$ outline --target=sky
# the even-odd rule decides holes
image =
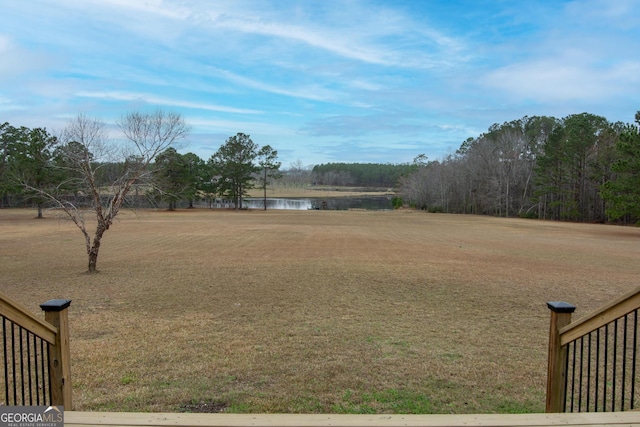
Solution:
[[[0,0],[0,121],[16,126],[43,127],[55,134],[79,113],[105,121],[115,142],[121,137],[115,123],[127,112],[163,110],[181,114],[192,130],[178,152],[193,152],[207,161],[228,138],[240,132],[250,135],[254,143],[275,149],[284,168],[334,162],[408,163],[421,153],[435,161],[455,152],[466,138],[478,136],[493,124],[538,115],[561,117],[586,112],[603,116],[612,122],[632,123],[640,105],[640,0],[467,0],[27,0]]]

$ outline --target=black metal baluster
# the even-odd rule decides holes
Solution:
[[[48,353],[49,352],[45,353],[45,344],[44,340],[40,340],[41,356],[41,360],[42,386],[43,400],[43,404],[47,405],[47,389],[48,391],[47,385],[49,381],[48,372],[49,374],[48,365]],[[52,401],[49,394],[49,398],[48,402]]]
[[[19,336],[20,358],[20,379],[22,395],[22,404],[27,406],[27,397],[26,392],[28,387],[25,383],[28,377],[28,373],[25,372],[25,354],[24,350],[25,332],[29,332],[19,325]]]
[[[631,368],[631,379],[632,377],[631,386],[631,404],[629,409],[635,409],[636,383],[636,356],[638,352],[638,311],[637,309],[633,311],[633,352]]]
[[[626,379],[626,369],[627,347],[628,320],[628,315],[624,315],[623,332],[624,337],[623,339],[622,362],[622,372],[621,395],[621,406],[620,410],[624,412],[625,393],[626,383],[625,385]]]
[[[10,398],[9,389],[9,378],[8,369],[7,338],[7,331],[6,324],[7,320],[4,316],[2,317],[3,321],[3,342],[4,364],[4,369],[5,391],[5,401],[8,406],[9,404],[9,396]]]
[[[569,356],[569,354],[571,343],[567,344],[567,350],[565,354],[565,372],[566,374],[564,380],[564,387],[563,406],[562,411],[566,413],[567,405],[568,381],[568,377]]]
[[[588,351],[587,370],[587,380],[586,397],[587,395],[586,404],[586,410],[588,413],[590,408],[591,390],[591,365],[592,343],[592,333],[589,333],[588,338],[588,348],[587,353]]]
[[[595,394],[594,398],[595,412],[598,412],[598,394],[600,385],[599,384],[599,380],[600,372],[599,368],[600,364],[600,340],[601,342],[600,333],[600,328],[598,328],[596,332],[596,361],[595,384]]]
[[[613,361],[612,384],[612,395],[611,412],[615,411],[616,384],[617,357],[617,349],[618,327],[618,322],[617,318],[614,322],[614,337],[613,350]]]
[[[37,341],[38,337],[33,333],[33,349],[34,367],[35,387],[36,405],[40,406],[40,394],[38,368],[38,352]]]
[[[50,379],[48,375],[47,375],[48,392],[49,404],[52,400],[52,387]],[[51,346],[47,345],[47,363],[51,360],[50,347]],[[47,369],[47,373],[49,374],[50,373],[48,367]]]
[[[632,369],[631,396],[630,409],[633,410],[635,406],[635,396],[636,371],[637,354],[638,348],[637,342],[638,332],[638,308],[634,312],[634,333],[633,346],[632,365]]]
[[[19,384],[21,389],[20,394],[22,399],[20,403],[22,405],[27,405],[26,401],[25,378],[24,356],[23,349],[23,328],[18,324],[18,346],[19,350],[16,356],[19,360]],[[16,388],[18,385],[16,383]]]
[[[604,357],[604,368],[603,391],[603,412],[606,412],[607,385],[608,373],[608,355],[609,333],[608,335],[609,327],[608,323],[605,327],[605,342],[604,348],[605,352]]]
[[[31,361],[31,349],[30,342],[29,338],[32,332],[27,331],[26,337],[27,357],[28,384],[29,405],[32,406],[33,404],[33,381]]]
[[[13,404],[16,405],[17,403],[17,391],[16,368],[16,363],[15,334],[15,324],[11,321],[11,345],[12,361],[13,387]]]
[[[576,365],[576,346],[577,344],[575,340],[572,344],[573,348],[572,359],[573,359],[572,364],[572,378],[571,399],[571,407],[570,405],[571,411],[569,412],[574,412],[574,408],[575,386],[575,381],[576,371],[575,373]]]
[[[581,412],[582,407],[583,393],[582,394],[583,388],[583,376],[584,370],[583,366],[584,362],[584,336],[580,338],[580,344],[579,377],[578,401],[578,412]]]

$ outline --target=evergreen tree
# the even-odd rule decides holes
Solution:
[[[267,187],[269,183],[269,179],[277,179],[282,176],[279,170],[281,166],[281,162],[277,161],[278,152],[269,145],[267,145],[258,150],[258,164],[261,170],[259,179],[260,187],[263,191],[264,196],[263,200],[264,204],[264,210],[267,210]]]
[[[602,186],[602,195],[607,203],[606,211],[609,218],[613,220],[626,217],[631,220],[640,222],[640,111],[635,114],[635,124],[628,124],[620,135],[615,148],[620,158],[613,164],[612,169],[616,174],[615,178],[608,181]]]
[[[158,199],[168,202],[168,208],[171,212],[177,207],[177,203],[186,193],[190,183],[189,181],[188,170],[185,160],[173,147],[169,147],[155,158],[154,182],[155,186],[153,193]]]
[[[55,167],[54,158],[54,152],[58,142],[57,138],[51,135],[43,128],[37,128],[31,129],[24,127],[17,128],[9,127],[6,131],[5,137],[9,144],[7,152],[9,158],[7,176],[10,182],[18,185],[26,196],[34,200],[37,207],[37,218],[43,218],[43,205],[48,199],[41,194],[45,192],[51,192],[64,178],[60,169]]]
[[[236,209],[242,208],[242,201],[248,189],[252,188],[253,182],[253,176],[258,170],[254,162],[257,156],[257,152],[258,146],[251,140],[250,136],[243,133],[240,133],[227,139],[226,141],[210,159],[209,162],[216,181],[219,193],[233,200]]]

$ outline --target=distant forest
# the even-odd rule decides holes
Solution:
[[[600,116],[586,113],[571,115],[561,119],[543,116],[529,117],[491,126],[487,132],[463,142],[457,151],[440,160],[430,160],[423,155],[418,155],[412,164],[395,165],[330,163],[313,167],[312,178],[315,182],[328,185],[385,186],[396,188],[405,205],[434,212],[477,214],[510,217],[514,216],[583,222],[600,222],[637,223],[640,219],[640,111],[634,124],[612,123]]]
[[[313,183],[319,185],[366,187],[395,188],[402,177],[407,176],[417,171],[417,165],[413,164],[387,164],[365,163],[329,163],[314,166],[312,170],[312,177]]]

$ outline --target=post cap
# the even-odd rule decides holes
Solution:
[[[557,302],[547,302],[547,305],[549,309],[557,313],[572,313],[575,311],[576,307],[574,305],[564,302],[559,302],[561,301]]]
[[[41,309],[46,312],[50,312],[61,311],[69,307],[71,303],[71,300],[63,299],[53,299],[40,304]]]

